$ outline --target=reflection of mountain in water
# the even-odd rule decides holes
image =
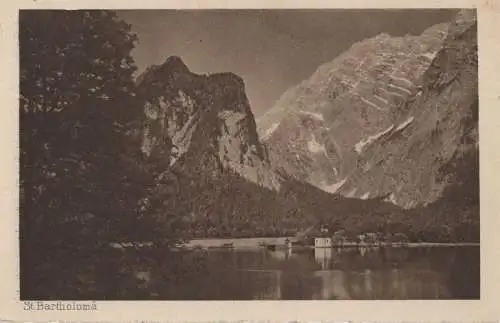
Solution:
[[[381,249],[378,247],[348,247],[344,248],[314,248],[314,254],[315,260],[322,270],[329,269],[335,269],[337,265],[341,265],[341,257],[346,257],[350,256],[363,257],[367,254],[367,257],[375,255],[374,251],[375,253]]]
[[[430,299],[449,298],[450,296],[445,284],[443,275],[430,270],[418,269],[413,270],[409,269],[402,270],[396,269],[388,269],[381,271],[375,271],[367,269],[357,272],[346,272],[339,270],[318,271],[314,274],[321,279],[322,287],[315,295],[315,299],[395,299]]]
[[[89,288],[85,295],[92,295],[92,299],[101,299],[104,294],[114,299],[210,300],[260,300],[341,299],[446,299],[454,298],[474,299],[479,297],[479,269],[476,265],[479,258],[479,248],[424,248],[418,249],[396,248],[366,249],[363,253],[357,249],[322,248],[291,253],[285,250],[271,252],[266,250],[244,251],[207,251],[167,254],[160,250],[152,252],[149,256],[139,260],[133,253],[123,253],[117,262],[106,261],[106,272],[83,266],[81,276]],[[66,294],[66,298],[78,299],[78,294]]]
[[[313,299],[436,299],[452,297],[449,284],[448,272],[439,272],[436,267],[442,267],[425,258],[409,261],[409,251],[405,249],[385,249],[381,251],[377,249],[363,248],[358,250],[344,251],[327,248],[318,248],[314,250],[316,263],[321,269],[314,272],[314,276],[319,278],[321,282],[321,289],[314,294]],[[445,265],[453,266],[456,262],[452,258]],[[451,272],[458,272],[456,268]],[[377,258],[382,261],[376,262]],[[369,263],[376,265],[368,266]],[[367,259],[371,259],[368,264]],[[458,285],[455,281],[453,285]],[[347,262],[350,266],[346,267]]]

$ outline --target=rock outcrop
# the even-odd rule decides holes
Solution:
[[[138,79],[138,94],[145,103],[144,110],[147,117],[142,148],[143,154],[150,155],[156,150],[163,151],[163,158],[170,160],[168,167],[182,167],[188,174],[202,173],[216,178],[225,169],[230,169],[245,178],[261,186],[273,189],[279,189],[279,179],[270,168],[268,157],[257,135],[255,121],[247,99],[243,80],[233,73],[222,73],[205,76],[192,73],[179,57],[169,57],[162,65],[149,68]]]

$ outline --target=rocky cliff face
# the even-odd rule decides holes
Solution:
[[[438,171],[471,149],[477,149],[477,107],[477,40],[475,11],[461,11],[452,23],[432,26],[420,36],[392,37],[383,34],[359,43],[333,61],[322,66],[307,80],[286,92],[273,108],[258,120],[259,132],[269,149],[274,167],[300,180],[308,182],[326,191],[360,199],[385,197],[394,204],[407,208],[428,204],[440,198],[447,184],[455,180],[450,177],[442,178]]]
[[[231,73],[224,73],[205,76],[191,73],[179,57],[170,57],[162,65],[151,67],[138,78],[138,94],[145,103],[144,110],[147,117],[142,148],[143,153],[149,156],[156,151],[161,151],[164,159],[169,161],[168,167],[180,167],[188,174],[218,177],[226,168],[261,186],[273,189],[279,189],[279,180],[270,167],[268,157],[257,135],[255,121],[247,99],[243,79]]]
[[[297,181],[284,174],[278,176],[272,167],[266,150],[257,134],[257,128],[245,94],[243,81],[236,75],[228,73],[205,76],[192,73],[178,57],[170,57],[163,65],[151,67],[138,78],[137,97],[144,106],[145,120],[141,150],[145,158],[144,167],[153,164],[153,168],[161,170],[154,183],[168,183],[168,193],[162,201],[161,217],[168,222],[170,213],[182,214],[191,227],[191,234],[202,237],[213,236],[244,236],[287,235],[337,219],[355,231],[361,228],[359,218],[369,210],[383,216],[391,215],[398,220],[399,208],[376,199],[365,201],[344,198],[327,193],[307,183]]]

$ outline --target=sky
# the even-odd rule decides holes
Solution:
[[[191,71],[200,74],[207,74],[223,72],[233,72],[244,79],[246,90],[254,115],[260,116],[275,103],[286,90],[312,75],[321,64],[331,61],[355,43],[384,32],[395,36],[416,35],[433,25],[453,19],[454,11],[441,9],[387,10],[332,10],[130,10],[118,12],[119,17],[132,25],[132,30],[138,35],[139,41],[132,53],[140,74],[149,65],[160,64],[168,57],[174,55],[181,57]]]

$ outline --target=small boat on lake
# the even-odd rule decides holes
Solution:
[[[230,243],[223,243],[221,246],[221,248],[233,249],[234,247],[234,243],[232,242]]]
[[[265,246],[268,250],[272,251],[279,250],[285,250],[292,249],[292,245],[291,241],[287,239],[284,244],[266,244]]]

